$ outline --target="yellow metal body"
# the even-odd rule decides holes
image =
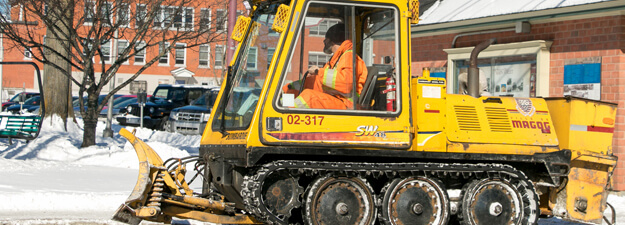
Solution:
[[[371,0],[364,3],[381,3],[394,5],[398,10],[397,40],[402,48],[397,51],[397,110],[391,113],[338,113],[290,111],[276,107],[283,85],[280,81],[282,71],[288,71],[290,52],[298,39],[296,25],[303,22],[307,1],[291,1],[289,6],[280,6],[271,29],[281,33],[266,74],[249,126],[225,131],[218,129],[214,122],[218,118],[211,116],[202,135],[201,146],[214,149],[227,153],[232,146],[241,146],[245,148],[243,154],[252,154],[258,149],[278,149],[295,154],[302,146],[332,157],[327,149],[436,153],[440,155],[515,155],[530,156],[541,153],[551,153],[566,150],[571,150],[571,164],[562,167],[569,170],[568,179],[556,187],[548,187],[543,190],[540,197],[549,200],[542,206],[545,214],[554,214],[570,220],[597,222],[601,217],[610,183],[610,177],[617,160],[612,154],[612,138],[615,121],[616,107],[598,102],[574,101],[555,99],[499,97],[474,97],[448,93],[446,79],[430,77],[427,70],[421,78],[411,78],[411,47],[410,24],[418,22],[418,1],[412,0],[401,3],[391,0]],[[170,216],[189,218],[216,223],[239,224],[254,224],[259,222],[247,215],[223,214],[228,205],[222,201],[212,201],[191,196],[184,178],[185,168],[177,168],[173,175],[162,168],[163,162],[153,150],[125,129],[121,133],[133,144],[140,162],[140,173],[135,189],[122,208],[130,208],[136,211],[124,214],[155,221],[164,221]],[[155,190],[154,183],[159,176],[163,178],[166,186],[164,191],[174,196],[161,201],[163,207],[147,207],[148,195]],[[259,25],[241,16],[232,38],[241,41]],[[228,89],[225,81],[212,111],[216,112]],[[224,117],[243,124],[242,116],[231,114]],[[280,129],[270,130],[270,121],[281,121]],[[235,55],[243,54],[240,43]],[[247,161],[241,160],[242,167],[255,165],[246,165]],[[235,58],[228,65],[235,66]],[[504,164],[508,161],[495,161]]]
[[[567,98],[551,98],[546,100],[550,111],[554,115],[554,123],[560,142],[560,148],[572,150],[570,170],[566,187],[557,192],[552,192],[549,198],[550,207],[555,215],[578,221],[588,221],[601,224],[610,186],[610,178],[618,160],[612,153],[612,145],[617,105],[592,100],[571,97]]]

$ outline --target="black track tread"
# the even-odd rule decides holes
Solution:
[[[452,163],[448,164],[444,163],[374,163],[350,162],[306,161],[299,161],[281,160],[268,163],[261,166],[244,177],[241,193],[246,209],[246,211],[256,216],[256,218],[268,224],[287,224],[287,221],[281,220],[274,215],[263,205],[261,192],[263,180],[271,173],[282,170],[287,170],[292,174],[300,174],[322,176],[331,173],[338,176],[369,177],[377,177],[384,176],[390,178],[416,176],[424,176],[442,178],[453,175],[473,179],[505,177],[520,180],[525,182],[538,203],[538,197],[535,191],[533,183],[527,179],[523,173],[508,165],[498,164],[472,164]],[[528,221],[528,224],[536,224],[537,221]]]

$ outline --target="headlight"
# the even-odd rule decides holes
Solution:
[[[155,110],[155,108],[151,107],[149,109],[150,114],[153,114]]]
[[[178,112],[171,112],[170,117],[171,119],[176,120],[178,119],[178,114],[177,116]]]
[[[128,113],[131,113],[132,111],[132,107],[131,106],[127,106],[127,108],[126,109]]]
[[[206,114],[202,114],[202,122],[205,122],[209,120],[211,114],[209,113],[204,113]]]

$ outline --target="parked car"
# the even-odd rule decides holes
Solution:
[[[112,115],[115,116],[121,113],[125,113],[126,111],[126,107],[131,104],[136,103],[137,103],[138,100],[136,95],[124,95],[114,100],[113,105]],[[104,106],[102,111],[100,113],[100,117],[107,117],[108,115],[108,106]],[[146,97],[151,97],[151,94]]]
[[[14,104],[8,107],[4,110],[13,114],[32,113],[40,107],[40,96],[34,96],[25,101],[24,104]]]
[[[197,135],[202,133],[211,114],[211,110],[215,102],[220,89],[216,87],[210,90],[194,101],[189,105],[173,109],[170,114],[166,128],[170,132],[174,132],[184,134]]]
[[[143,109],[143,125],[148,128],[162,130],[164,129],[172,109],[188,105],[192,102],[206,92],[211,90],[214,86],[196,85],[168,85],[160,85],[154,90],[153,95],[149,97]],[[115,118],[122,126],[139,126],[141,122],[140,117],[141,113],[139,104],[137,103],[126,106],[126,113]]]
[[[3,111],[8,107],[15,104],[19,103],[19,98],[21,94],[23,94],[25,95],[25,99],[23,100],[26,100],[30,98],[35,96],[39,96],[40,94],[36,92],[20,92],[12,97],[9,101],[5,102],[2,103],[2,111]]]
[[[72,105],[74,109],[74,112],[77,117],[79,117],[81,116],[80,107],[80,103],[78,99],[78,98],[73,101]],[[100,95],[98,99],[98,105],[105,104],[107,103],[105,102],[103,102],[105,97],[108,95]],[[83,99],[84,108],[87,109],[87,96],[84,96]],[[113,96],[113,100],[124,95],[118,94],[117,94]]]

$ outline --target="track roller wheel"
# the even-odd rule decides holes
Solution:
[[[375,197],[371,187],[366,180],[356,177],[339,177],[325,176],[314,181],[307,190],[305,206],[305,214],[304,216],[306,224],[311,225],[368,225],[373,224],[376,220],[376,216]]]
[[[285,171],[281,171],[269,175],[263,184],[262,191],[262,199],[267,209],[274,217],[272,220],[276,220],[286,224],[290,216],[293,209],[301,206],[300,196],[303,192],[303,188],[298,183],[298,178]]]
[[[384,197],[382,200],[382,220],[389,225],[404,225],[419,224],[438,225],[447,224],[449,220],[449,198],[446,191],[439,181],[430,178],[422,177],[412,177],[404,179],[395,179],[385,188]]]
[[[526,180],[514,179],[509,180],[485,178],[487,179],[476,180],[467,185],[463,192],[460,218],[461,224],[470,225],[482,224],[497,225],[518,225],[535,224],[537,223],[539,211],[538,206],[538,197],[532,183]]]

